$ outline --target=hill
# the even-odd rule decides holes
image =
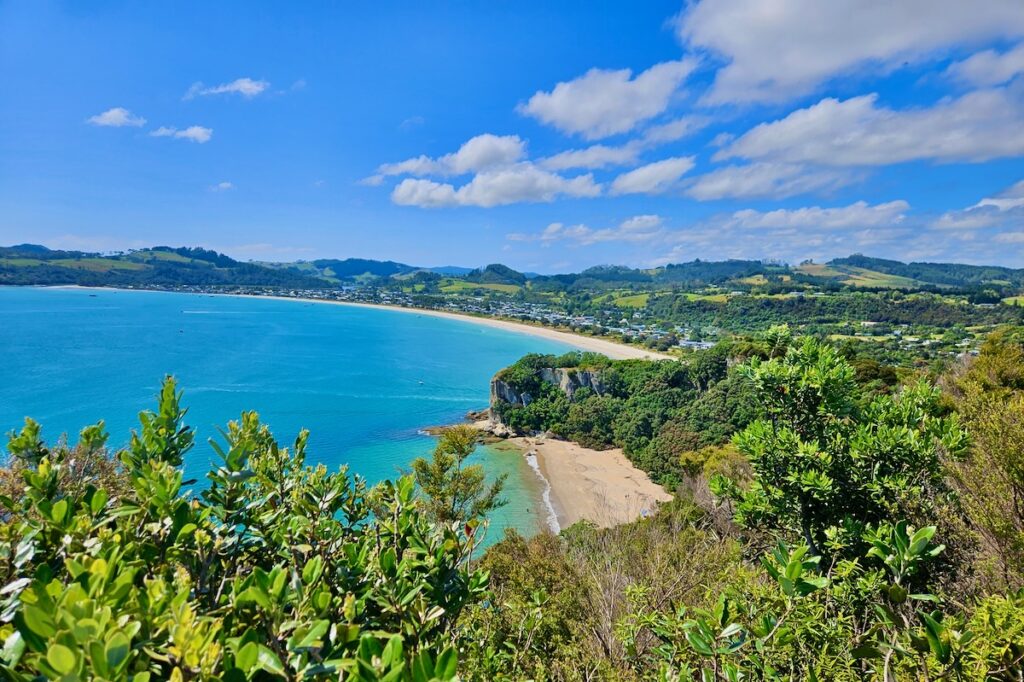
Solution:
[[[10,247],[0,247],[0,284],[163,287],[174,286],[264,286],[288,288],[322,288],[332,284],[290,268],[276,269],[253,263],[240,262],[214,251],[198,248],[160,246],[111,255],[76,251],[52,250],[44,246],[24,244]]]

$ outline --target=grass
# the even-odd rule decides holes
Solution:
[[[47,261],[51,264],[62,267],[84,270],[92,272],[108,272],[114,270],[133,270],[135,271],[147,269],[144,264],[136,262],[101,258],[82,258],[80,259],[62,259]]]
[[[623,308],[644,308],[647,306],[650,295],[649,293],[643,293],[641,294],[637,294],[624,296],[613,299],[612,303],[617,306]]]
[[[462,281],[464,280],[450,280],[439,288],[445,293],[459,293],[483,289],[509,294],[517,293],[520,289],[519,285],[507,284],[484,284]]]
[[[728,302],[729,298],[728,294],[708,294],[686,293],[685,296],[689,301],[707,301],[719,303],[723,303]]]
[[[921,287],[924,283],[910,278],[893,275],[858,267],[842,265],[804,264],[796,268],[797,271],[810,276],[833,278],[854,286],[877,288],[911,289]]]
[[[1001,302],[1010,305],[1017,305],[1024,306],[1024,295],[1015,296],[1006,298]]]

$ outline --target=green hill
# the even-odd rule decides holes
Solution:
[[[200,248],[176,248],[161,246],[112,255],[74,251],[51,250],[43,246],[24,244],[10,247],[0,247],[0,284],[37,285],[126,286],[151,287],[192,285],[211,286],[266,286],[288,288],[322,288],[332,284],[291,268],[277,269],[253,263],[240,262],[217,252]]]

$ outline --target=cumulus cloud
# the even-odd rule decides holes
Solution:
[[[604,242],[649,242],[659,238],[664,234],[662,218],[658,215],[647,214],[634,216],[621,222],[617,227],[594,229],[582,224],[568,225],[558,222],[549,224],[544,230],[537,234],[519,233],[508,234],[506,238],[512,241],[540,242],[545,245],[562,240],[584,246]]]
[[[919,160],[976,162],[1024,154],[1024,96],[1009,87],[970,92],[956,99],[944,100],[929,108],[894,110],[878,105],[876,93],[843,100],[827,98],[812,106],[795,111],[782,119],[758,125],[715,154],[716,160],[740,157],[752,159],[837,166],[872,166]]]
[[[272,85],[266,80],[255,80],[247,77],[243,77],[227,83],[209,87],[204,86],[201,82],[193,83],[182,99],[189,100],[197,96],[205,96],[223,94],[238,94],[249,100],[265,91]]]
[[[483,134],[472,138],[462,145],[457,151],[437,158],[433,158],[423,155],[398,162],[384,164],[379,167],[376,175],[367,179],[363,184],[381,184],[375,178],[398,175],[412,175],[416,176],[437,175],[457,175],[488,170],[512,165],[524,158],[526,153],[525,143],[516,135],[501,136],[490,134]]]
[[[975,204],[964,209],[946,211],[935,222],[933,227],[950,230],[971,230],[998,227],[1013,227],[1024,226],[1024,179],[992,197],[985,197]]]
[[[223,181],[210,186],[210,190],[216,192],[222,192],[234,189],[233,183],[229,181]]]
[[[673,188],[681,176],[693,168],[695,164],[695,157],[673,157],[645,165],[622,174],[615,178],[611,186],[611,193],[616,195],[641,193],[646,194],[656,194],[665,192]]]
[[[655,65],[635,76],[630,69],[608,70],[594,68],[574,80],[558,83],[550,92],[538,91],[525,103],[517,107],[520,112],[566,133],[578,134],[589,141],[631,131],[639,124],[657,116],[666,110],[673,96],[696,66],[696,60],[684,59]]]
[[[598,169],[635,164],[642,151],[664,144],[684,138],[708,125],[708,119],[696,116],[684,116],[662,124],[650,126],[637,138],[621,145],[613,146],[597,144],[584,148],[565,151],[543,159],[539,162],[543,167],[553,170],[565,170],[573,168]]]
[[[722,199],[745,199],[762,198],[781,199],[812,192],[828,192],[851,183],[858,176],[846,171],[827,169],[809,168],[804,165],[767,162],[759,162],[741,166],[726,166],[699,176],[684,190],[687,196],[702,201]]]
[[[87,119],[87,122],[93,125],[108,127],[140,127],[145,124],[146,119],[140,116],[135,115],[127,109],[122,107],[114,107]]]
[[[898,200],[871,206],[864,201],[859,201],[845,207],[825,208],[815,206],[792,209],[780,209],[764,212],[751,209],[746,209],[734,212],[726,223],[731,226],[745,228],[805,228],[821,230],[884,227],[894,226],[904,221],[909,205],[906,201]]]
[[[865,4],[862,0],[774,0],[768,4],[760,0],[706,0],[689,4],[677,20],[679,37],[689,49],[707,50],[725,63],[717,72],[713,86],[704,98],[710,103],[737,102],[778,102],[806,94],[833,77],[849,74],[856,69],[885,73],[908,62],[914,63],[937,57],[953,47],[971,46],[987,40],[1015,38],[1024,35],[1024,15],[1019,0],[988,0],[979,3],[960,0],[906,0]]]
[[[636,162],[640,147],[636,142],[618,146],[609,146],[598,144],[581,149],[568,150],[543,159],[538,163],[545,168],[552,170],[564,170],[576,168],[593,169],[600,169],[615,166],[629,165]]]
[[[990,49],[975,54],[965,60],[954,63],[946,71],[946,75],[956,81],[975,87],[989,87],[1004,84],[1024,72],[1024,42],[1010,50],[1001,53]]]
[[[173,127],[163,126],[151,132],[149,136],[158,137],[169,137],[188,140],[188,141],[202,144],[208,142],[212,137],[213,129],[201,126],[194,125],[184,129],[178,129]]]
[[[457,188],[451,184],[416,178],[406,178],[394,188],[391,195],[392,201],[397,204],[430,208],[460,206],[490,207],[523,202],[549,202],[560,196],[575,197],[595,197],[601,193],[601,187],[590,174],[567,178],[541,169],[529,163],[524,162],[511,166],[477,173],[471,181]]]

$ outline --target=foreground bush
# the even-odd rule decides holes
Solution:
[[[254,412],[229,425],[222,444],[214,446],[220,461],[197,496],[188,492],[181,466],[194,441],[171,378],[164,383],[157,412],[140,414],[141,427],[115,461],[107,452],[102,425],[84,430],[77,446],[46,448],[33,421],[8,442],[11,459],[2,499],[4,522],[0,527],[1,671],[6,679],[217,680],[328,678],[350,680],[445,680],[455,678],[457,662],[451,632],[462,609],[485,592],[486,574],[466,568],[472,542],[460,528],[429,523],[418,506],[411,476],[368,490],[360,478],[305,465],[307,433],[300,433],[291,449],[280,447]],[[21,475],[22,485],[11,485],[12,475]]]

